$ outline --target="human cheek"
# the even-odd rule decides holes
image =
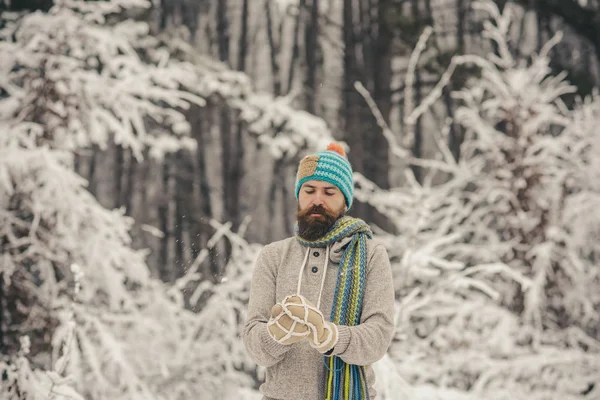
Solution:
[[[302,193],[299,198],[299,202],[300,208],[304,210],[304,209],[311,206],[313,202],[313,196],[309,194],[305,193]]]

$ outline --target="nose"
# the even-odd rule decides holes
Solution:
[[[317,206],[321,205],[324,203],[323,200],[322,195],[318,193],[316,193],[313,199],[312,203]]]

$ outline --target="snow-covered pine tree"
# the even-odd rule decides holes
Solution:
[[[402,376],[414,387],[413,398],[460,398],[511,399],[577,399],[591,390],[598,394],[600,374],[599,296],[600,276],[598,265],[598,186],[595,178],[597,171],[599,108],[597,95],[569,109],[560,98],[574,91],[563,75],[551,76],[548,53],[558,38],[553,39],[529,62],[513,58],[508,39],[512,10],[510,2],[501,14],[493,1],[478,1],[473,6],[488,13],[483,34],[492,41],[496,52],[483,57],[473,55],[457,56],[438,86],[406,117],[408,126],[434,103],[457,64],[474,64],[480,68],[481,76],[471,78],[463,89],[452,94],[458,103],[454,122],[463,128],[466,136],[457,162],[447,147],[447,131],[435,133],[440,155],[433,159],[416,159],[392,140],[392,152],[428,172],[420,184],[406,168],[407,185],[384,192],[359,174],[357,197],[374,205],[394,222],[400,235],[380,235],[394,260],[396,287],[401,298],[398,337],[390,352]]]

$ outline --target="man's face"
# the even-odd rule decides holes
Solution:
[[[335,221],[345,213],[345,199],[341,191],[335,185],[322,181],[312,180],[306,182],[302,185],[299,193],[297,218],[300,237],[306,240],[313,241],[320,238],[327,233]]]

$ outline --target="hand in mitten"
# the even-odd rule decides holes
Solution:
[[[322,353],[326,353],[334,347],[338,340],[338,330],[335,324],[326,320],[321,311],[305,298],[299,295],[293,295],[285,298],[282,305],[294,316],[303,320],[310,329],[311,333],[308,338],[311,346]]]
[[[304,323],[294,320],[284,312],[283,307],[279,304],[275,304],[271,310],[271,318],[267,324],[267,328],[270,336],[280,344],[289,345],[302,341],[310,334],[310,330]]]

